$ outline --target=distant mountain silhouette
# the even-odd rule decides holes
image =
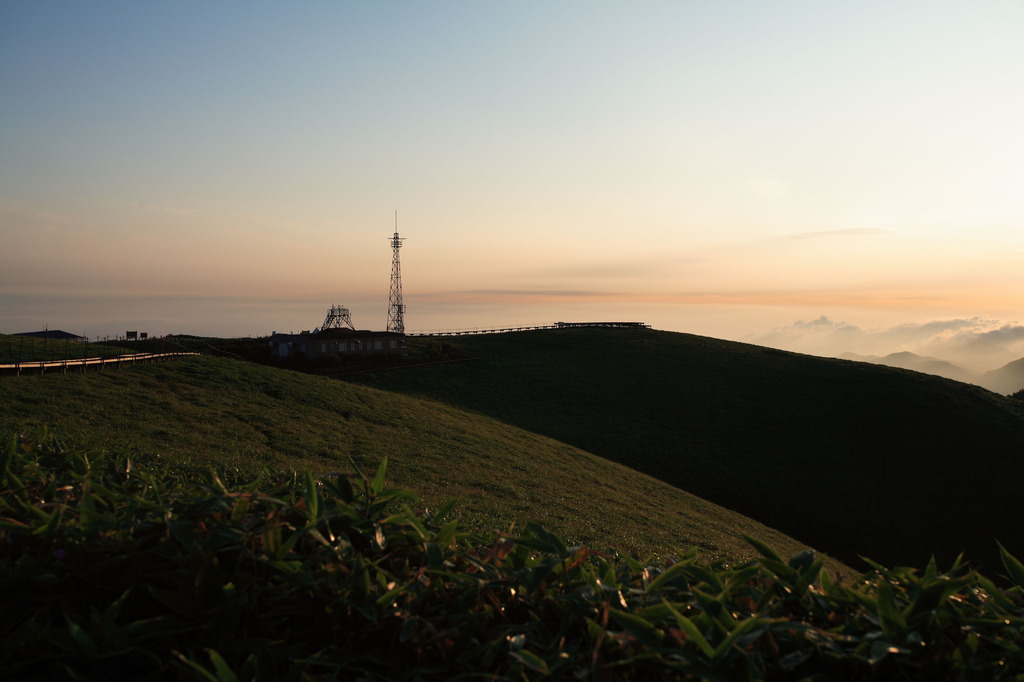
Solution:
[[[935,358],[917,355],[911,352],[904,351],[887,355],[883,357],[850,353],[843,354],[840,358],[912,370],[943,377],[979,386],[1000,394],[1009,394],[1024,389],[1024,358],[1011,362],[1001,368],[983,373],[977,373],[950,362]]]
[[[979,385],[999,393],[1009,394],[1024,389],[1024,357],[1011,362],[1001,368],[987,372],[981,378]]]
[[[939,359],[915,354],[907,351],[891,353],[883,357],[871,355],[867,356],[850,353],[843,354],[841,358],[867,362],[922,372],[978,385],[981,375],[953,363]]]

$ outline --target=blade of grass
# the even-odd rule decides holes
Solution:
[[[1024,589],[1024,565],[1006,550],[1000,542],[998,545],[1002,562],[1010,577],[1018,588]]]

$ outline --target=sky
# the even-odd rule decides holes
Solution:
[[[388,2],[140,2],[9,0],[0,4],[0,333],[59,328],[88,336],[121,335],[126,329],[235,337],[315,328],[335,303],[349,308],[357,328],[382,329],[386,326],[393,231],[399,230],[407,332],[601,320],[642,321],[656,327],[821,354],[914,351],[985,367],[1024,355],[1024,4],[1008,0],[960,2]]]

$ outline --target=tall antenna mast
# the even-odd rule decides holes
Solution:
[[[395,231],[390,241],[393,251],[393,255],[388,314],[387,331],[404,334],[404,320],[405,306],[403,302],[399,253],[404,238],[400,238],[397,229],[397,209],[395,215]]]

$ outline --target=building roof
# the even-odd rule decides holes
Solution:
[[[60,330],[44,330],[40,331],[18,333],[13,335],[15,335],[57,340],[84,340],[84,337]]]

